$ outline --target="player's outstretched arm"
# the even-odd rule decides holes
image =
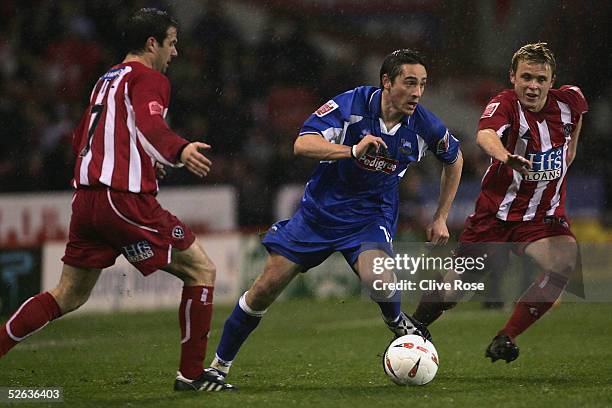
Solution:
[[[449,164],[444,164],[441,177],[440,186],[440,193],[438,207],[435,213],[432,221],[426,228],[427,240],[433,245],[445,245],[448,241],[450,235],[446,223],[447,219],[459,185],[462,171],[463,159],[461,151],[459,151],[456,162]]]
[[[477,135],[476,141],[479,147],[485,151],[491,157],[513,168],[524,176],[528,174],[528,170],[532,167],[530,161],[519,155],[515,155],[508,152],[501,142],[500,138],[494,130],[490,129],[483,129],[478,132]]]
[[[349,146],[330,143],[319,134],[313,134],[299,135],[294,144],[294,154],[297,156],[301,156],[321,160],[333,160],[349,158],[351,157],[351,150]]]
[[[298,137],[294,144],[294,155],[301,156],[321,160],[334,160],[350,158],[361,158],[371,147],[377,150],[382,146],[387,148],[385,142],[379,137],[371,135],[366,135],[357,145],[353,146],[340,145],[328,142],[320,134],[305,134]]]
[[[201,153],[202,150],[208,150],[211,146],[205,143],[199,142],[193,142],[186,145],[182,151],[180,156],[180,160],[190,172],[199,177],[203,177],[207,175],[210,170],[212,163],[208,158]]]
[[[570,142],[568,146],[567,159],[567,165],[570,166],[576,157],[578,141],[580,135],[582,124],[582,116],[581,116],[572,134]]]

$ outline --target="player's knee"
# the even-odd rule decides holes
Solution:
[[[562,256],[554,257],[552,262],[545,268],[546,272],[551,273],[558,276],[569,277],[575,269],[577,264],[577,257],[573,256],[570,254],[565,254]]]
[[[213,285],[216,277],[216,267],[214,263],[209,259],[198,263],[191,266],[191,270],[190,275],[192,279],[196,280],[202,284]]]
[[[206,254],[196,241],[189,249],[178,254],[173,261],[171,269],[175,275],[179,276],[184,282],[190,285],[214,285],[216,274],[216,268],[214,263]]]

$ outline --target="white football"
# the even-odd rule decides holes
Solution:
[[[384,354],[383,360],[383,364],[385,372],[393,382],[399,385],[423,385],[429,383],[435,376],[438,370],[439,360],[437,351],[433,344],[429,341],[418,335],[407,335],[398,338],[391,342]]]

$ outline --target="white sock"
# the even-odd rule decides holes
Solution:
[[[233,361],[225,361],[221,359],[215,354],[215,356],[211,364],[210,365],[211,368],[213,368],[222,373],[223,373],[226,377],[229,372],[232,362]]]

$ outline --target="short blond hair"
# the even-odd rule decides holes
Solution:
[[[554,77],[556,69],[556,62],[555,57],[551,50],[548,48],[548,44],[543,42],[538,42],[524,45],[513,54],[511,67],[512,73],[516,73],[517,68],[520,61],[525,61],[535,63],[548,64],[551,68],[552,76]]]

